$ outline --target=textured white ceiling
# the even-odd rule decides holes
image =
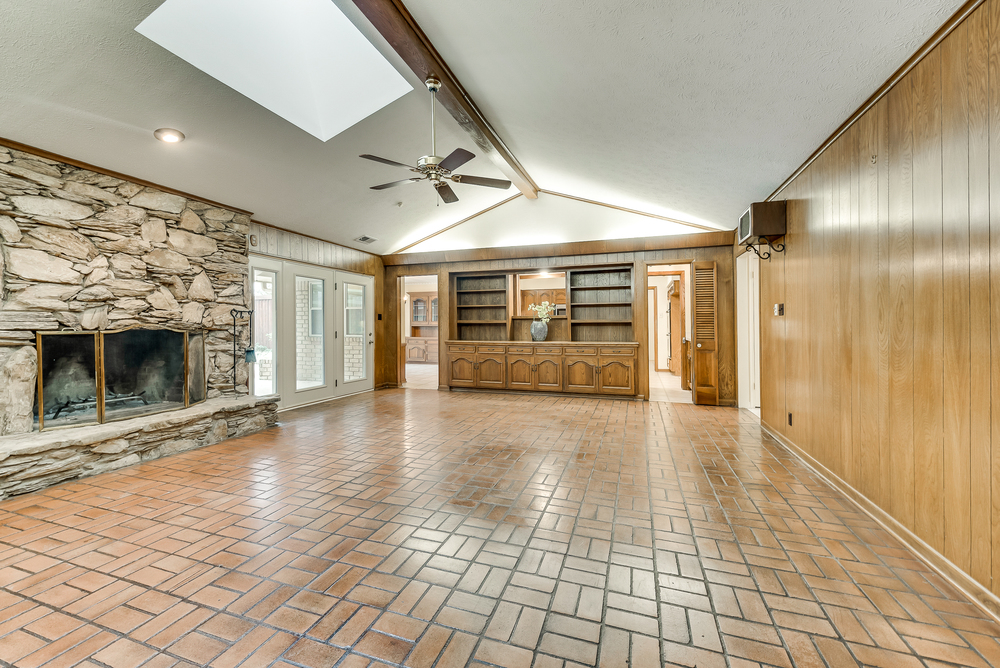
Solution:
[[[699,219],[732,228],[749,203],[767,197],[964,2],[960,0],[730,0],[710,2],[683,0],[581,0],[574,2],[431,0],[406,0],[406,7],[541,188],[691,220]]]
[[[408,8],[534,180],[545,189],[731,228],[748,202],[762,198],[777,186],[961,4],[958,0],[840,0],[696,2],[636,0],[541,3],[531,1],[405,0]],[[367,187],[405,177],[407,172],[357,158],[367,152],[408,163],[428,152],[428,96],[422,89],[408,94],[324,144],[142,37],[133,29],[160,4],[159,0],[3,1],[0,26],[0,135],[254,212],[259,220],[380,254],[400,248],[511,196],[515,192],[455,185],[461,203],[436,206],[436,196],[424,182],[377,193]],[[479,247],[505,242],[528,219],[537,221],[529,233],[570,238],[583,234],[579,216],[601,217],[607,209],[550,206],[544,196],[533,202],[519,198],[459,227],[441,239]],[[334,0],[413,86],[421,85],[348,0]],[[439,114],[439,154],[474,145],[446,114]],[[153,129],[166,126],[181,129],[189,140],[167,146],[151,138]],[[476,158],[460,171],[502,179],[488,159]],[[369,247],[352,242],[363,233],[380,240]]]

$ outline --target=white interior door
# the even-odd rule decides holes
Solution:
[[[286,407],[322,401],[336,395],[336,383],[335,356],[332,349],[336,339],[334,316],[335,272],[327,269],[285,261],[282,276],[279,327],[284,330],[283,342],[278,353],[281,404]]]
[[[337,328],[335,353],[338,361],[337,395],[350,394],[374,389],[374,278],[370,276],[337,271],[336,276],[336,306]]]

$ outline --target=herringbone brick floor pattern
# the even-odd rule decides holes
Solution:
[[[500,666],[512,668],[689,666],[693,667],[1000,666],[1000,628],[762,432],[755,417],[735,410],[609,400],[392,390],[285,413],[280,426],[255,435],[0,502],[0,662],[26,668],[65,666],[156,667],[201,665],[222,668],[270,666],[317,668]]]

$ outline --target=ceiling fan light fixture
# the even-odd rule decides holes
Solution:
[[[178,130],[170,128],[160,128],[155,130],[153,134],[156,139],[166,143],[180,143],[185,139],[185,135]]]

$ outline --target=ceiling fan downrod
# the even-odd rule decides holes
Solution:
[[[440,90],[441,82],[432,76],[424,81],[427,88],[431,94],[431,138],[432,148],[430,154],[432,156],[436,156],[436,128],[435,119],[436,93]]]

